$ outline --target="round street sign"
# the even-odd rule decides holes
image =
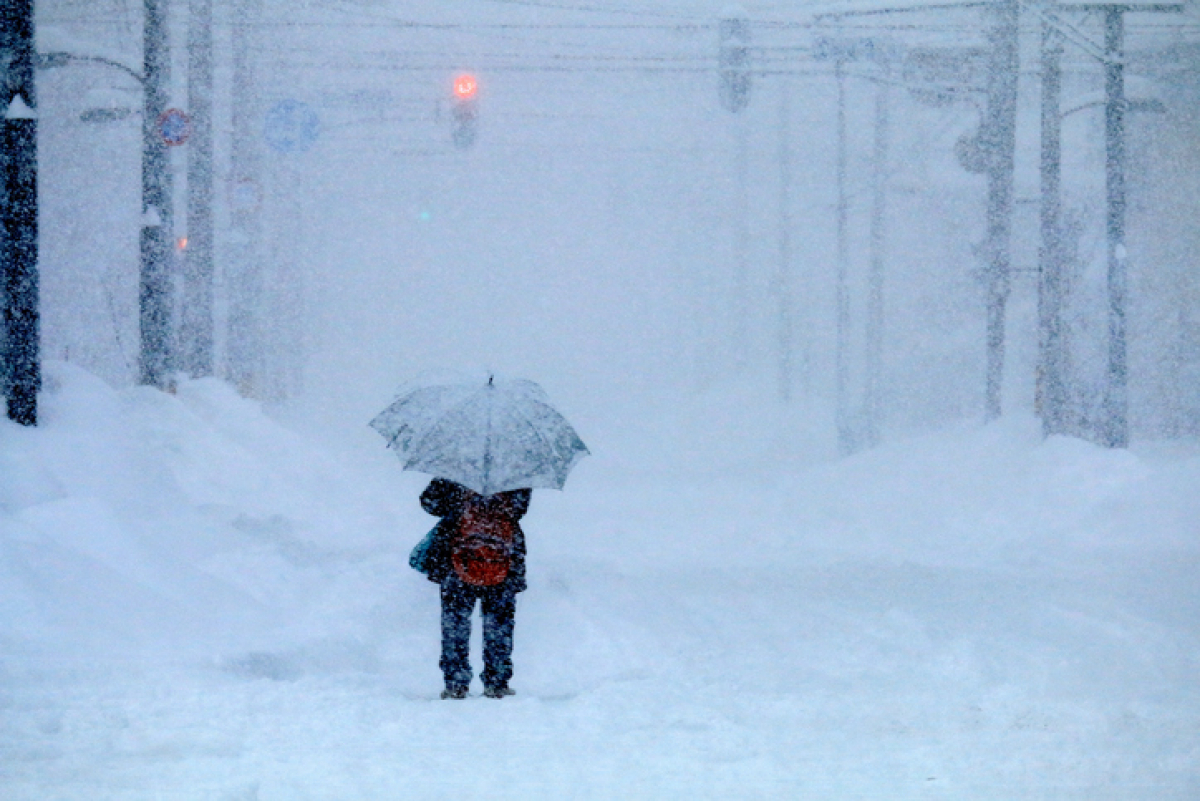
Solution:
[[[233,210],[241,212],[250,212],[258,209],[261,203],[261,191],[258,183],[254,179],[242,177],[235,180],[229,185],[230,204]]]
[[[172,108],[162,112],[157,121],[157,128],[163,142],[168,146],[176,146],[183,145],[189,138],[191,131],[191,121],[187,114],[178,108]]]
[[[288,99],[275,104],[267,113],[264,124],[264,137],[271,148],[281,153],[303,152],[309,149],[318,138],[320,127],[319,119],[316,112],[307,104],[293,99]]]

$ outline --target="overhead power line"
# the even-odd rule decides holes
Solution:
[[[695,15],[688,15],[642,9],[635,9],[607,6],[600,6],[576,3],[557,3],[546,0],[483,0],[483,1],[501,5],[534,7],[570,11],[634,16],[654,18],[685,19],[694,19]]]
[[[820,21],[839,18],[872,16],[966,9],[987,7],[994,4],[985,0],[966,0],[962,2],[934,3],[919,5],[884,8],[850,9],[844,11],[824,12],[814,15],[813,20]]]

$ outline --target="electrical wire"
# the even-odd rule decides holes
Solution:
[[[581,12],[625,15],[652,18],[683,19],[693,19],[695,16],[637,9],[622,8],[588,5],[573,3],[555,3],[548,0],[480,0],[499,5],[532,7]]]

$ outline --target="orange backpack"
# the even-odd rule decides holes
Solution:
[[[515,538],[514,525],[506,516],[489,510],[480,496],[467,501],[457,523],[451,542],[451,561],[456,573],[464,583],[475,586],[490,587],[502,583],[509,573]]]

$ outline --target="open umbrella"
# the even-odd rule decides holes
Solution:
[[[423,387],[402,395],[369,423],[399,455],[404,468],[447,478],[484,495],[520,488],[562,488],[571,469],[589,451],[568,422],[552,407],[540,386],[528,380],[499,381],[490,378],[486,384],[444,384]]]

